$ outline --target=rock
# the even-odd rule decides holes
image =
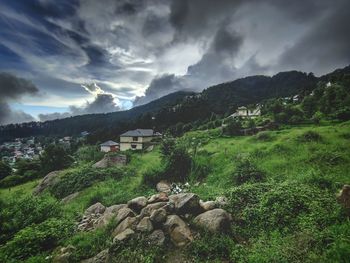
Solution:
[[[149,217],[144,217],[139,223],[136,227],[137,230],[141,232],[148,232],[148,233],[152,232],[153,228],[152,222],[151,221]]]
[[[55,263],[67,263],[71,262],[71,256],[74,252],[77,249],[74,246],[70,245],[69,246],[60,248],[59,253],[53,258],[52,262]]]
[[[346,209],[350,209],[350,185],[344,185],[342,188],[342,189],[337,196],[337,201]]]
[[[207,211],[217,208],[217,203],[214,201],[207,201],[205,202],[201,200],[200,199],[199,203],[201,207],[204,211]]]
[[[161,208],[156,210],[155,210],[151,213],[150,220],[153,222],[155,226],[159,226],[166,221],[167,215],[167,213],[165,209]]]
[[[181,194],[177,194],[169,196],[169,201],[174,203],[175,207],[176,210],[178,214],[187,214],[185,213],[194,214],[198,214],[201,210],[201,208],[199,204],[199,198],[196,194],[190,193],[179,193]]]
[[[165,241],[165,236],[163,231],[159,229],[154,231],[146,238],[146,240],[150,245],[158,246],[160,246],[164,245]]]
[[[120,209],[125,208],[128,206],[125,204],[121,204],[119,205],[114,205],[106,208],[104,213],[103,214],[99,219],[96,226],[98,228],[106,226],[113,218],[116,218],[117,221],[117,215]]]
[[[190,229],[188,226],[179,216],[175,215],[172,215],[168,216],[166,221],[164,224],[164,228],[168,233],[170,237],[171,240],[175,246],[180,247],[184,246],[189,243],[193,241],[193,237]]]
[[[113,242],[118,242],[118,241],[120,242],[130,238],[131,237],[136,233],[131,229],[128,228],[126,229],[125,230],[114,237]]]
[[[219,196],[221,197],[217,197],[215,200],[215,201],[217,205],[217,206],[222,207],[228,204],[228,201],[226,197],[224,196]]]
[[[102,204],[98,202],[99,203],[96,203],[85,210],[84,215],[87,216],[93,214],[103,214],[106,208],[106,207],[102,205]]]
[[[92,167],[97,168],[105,168],[109,167],[109,164],[107,156],[105,155],[101,160],[92,165]]]
[[[151,214],[153,211],[163,207],[165,207],[169,204],[166,202],[159,202],[157,203],[149,204],[144,208],[141,210],[140,216],[143,217],[147,216],[151,216]]]
[[[108,263],[110,261],[110,257],[109,254],[108,249],[102,251],[95,256],[91,258],[87,259],[81,261],[81,263]]]
[[[217,233],[225,232],[229,230],[231,221],[232,221],[232,216],[224,210],[222,209],[215,209],[208,211],[201,214],[196,217],[193,222],[196,225],[206,229],[212,232]]]
[[[125,230],[129,228],[134,229],[136,229],[136,226],[138,222],[137,218],[133,217],[127,217],[115,228],[112,234],[114,236],[115,236],[121,233]]]
[[[169,193],[171,190],[171,184],[166,181],[163,180],[161,181],[158,183],[157,182],[156,188],[158,192],[162,192]]]
[[[147,205],[147,198],[143,196],[142,197],[138,197],[133,199],[128,202],[128,207],[133,210],[133,211],[138,212]]]
[[[148,203],[163,202],[167,202],[169,199],[167,193],[163,192],[156,194],[151,196],[148,200]]]
[[[117,222],[121,222],[123,220],[128,217],[134,217],[135,215],[135,214],[130,208],[126,207],[122,208],[117,212],[117,214],[116,218]]]
[[[67,204],[68,203],[78,196],[79,194],[79,192],[74,192],[76,193],[73,193],[65,197],[61,200],[61,203]]]
[[[92,166],[92,167],[97,168],[105,168],[118,165],[126,165],[127,163],[127,156],[125,155],[120,154],[118,155],[110,155],[106,154],[103,158]]]
[[[34,188],[33,194],[37,195],[42,193],[43,191],[49,187],[53,186],[55,184],[59,181],[59,175],[60,171],[53,171],[46,175],[35,189]]]

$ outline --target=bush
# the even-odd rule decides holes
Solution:
[[[79,148],[75,154],[75,158],[79,161],[86,162],[96,162],[102,159],[104,155],[104,153],[100,151],[99,150],[97,146],[87,145]]]
[[[256,140],[263,141],[271,141],[273,139],[273,135],[272,137],[271,132],[262,131],[255,135]]]
[[[319,133],[315,131],[309,130],[298,136],[298,140],[301,142],[318,142],[322,141],[322,137]]]
[[[0,187],[5,187],[3,188],[10,187],[27,182],[28,181],[25,177],[17,175],[10,175],[12,176],[8,176],[0,181]]]
[[[5,163],[2,161],[0,161],[0,180],[1,180],[10,175],[11,175],[12,171],[11,167],[6,163]]]
[[[265,173],[261,171],[248,159],[242,159],[244,160],[240,160],[233,174],[233,179],[236,184],[240,185],[249,182],[251,183],[258,182],[265,180]]]
[[[226,135],[232,136],[237,135],[241,135],[242,124],[240,120],[236,119],[230,118],[226,126],[225,128],[224,126],[223,133]]]
[[[49,144],[45,149],[43,154],[42,154],[40,158],[41,164],[43,171],[45,174],[52,171],[64,169],[68,167],[73,163],[73,159],[69,154],[66,149],[61,146],[52,144]]]
[[[191,179],[195,181],[199,181],[205,179],[212,169],[212,167],[210,163],[210,157],[208,152],[200,152],[194,157],[191,173]]]
[[[3,256],[6,261],[10,259],[23,260],[29,257],[45,251],[49,251],[53,249],[58,245],[60,241],[66,238],[71,235],[74,229],[74,223],[61,219],[54,219],[54,218],[46,221],[37,225],[32,225],[25,228],[18,232],[11,241],[7,242],[5,246],[1,247],[0,252]]]
[[[142,180],[141,184],[144,185],[146,185],[150,187],[155,187],[157,183],[161,180],[165,179],[165,177],[164,168],[160,167],[159,167],[146,171],[142,176]]]
[[[32,224],[37,224],[42,222],[51,217],[60,216],[61,210],[56,200],[49,196],[45,196],[37,197],[29,195],[19,198],[11,198],[4,202],[0,202],[0,244],[2,244],[8,240],[18,231],[23,228]]]
[[[49,188],[49,190],[54,196],[58,198],[62,198],[68,195],[81,190],[92,185],[92,184],[96,182],[105,180],[108,178],[119,179],[126,175],[127,171],[117,167],[103,168],[105,169],[97,168],[93,168],[88,166],[84,166],[69,170],[62,176],[58,182]]]

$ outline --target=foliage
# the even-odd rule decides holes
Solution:
[[[100,151],[99,151],[98,147],[94,145],[86,145],[79,148],[74,155],[77,160],[83,162],[96,162],[102,159],[104,155],[104,153]]]
[[[236,184],[240,185],[249,182],[251,183],[264,181],[266,176],[264,172],[260,171],[256,166],[249,158],[244,158],[243,160],[239,160],[239,162],[233,174],[233,179]]]
[[[39,224],[29,226],[23,229],[16,234],[13,239],[6,243],[6,245],[0,248],[0,260],[2,256],[5,261],[12,259],[22,260],[35,255],[41,252],[51,250],[55,248],[59,243],[62,240],[66,238],[71,235],[74,227],[74,223],[73,225],[72,222],[62,219],[51,218]]]
[[[119,179],[125,175],[127,171],[124,171],[120,168],[116,167],[104,168],[105,169],[98,168],[94,168],[87,166],[81,166],[67,171],[60,179],[57,183],[50,187],[49,191],[58,198],[62,198],[68,195],[81,190],[91,185],[96,182],[104,180],[108,178]]]
[[[11,175],[12,171],[11,167],[6,163],[2,161],[0,161],[0,180],[3,179],[8,176]]]
[[[166,178],[165,174],[164,169],[163,167],[157,167],[149,170],[144,173],[143,173],[141,185],[145,185],[151,187],[155,187],[157,183],[161,180]]]
[[[44,153],[40,156],[40,159],[42,167],[44,173],[47,173],[52,171],[59,170],[69,167],[73,161],[73,159],[68,153],[66,149],[59,145],[50,144],[44,149]]]
[[[9,198],[5,201],[0,201],[0,244],[2,244],[6,241],[10,239],[16,232],[23,228],[32,224],[36,224],[40,223],[49,218],[55,217],[60,215],[61,211],[56,200],[48,196],[42,196],[38,197],[30,195],[22,197],[18,198],[18,197]]]
[[[223,130],[223,133],[226,135],[232,136],[235,135],[239,135],[241,134],[242,124],[240,120],[236,118],[230,118],[227,123]]]
[[[322,136],[318,133],[315,131],[310,130],[301,134],[298,138],[299,141],[304,142],[318,142],[322,141]]]

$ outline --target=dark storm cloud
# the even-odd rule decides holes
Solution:
[[[25,79],[21,78],[9,73],[2,72],[0,75],[0,124],[17,123],[31,121],[35,119],[28,114],[24,113],[24,112],[11,109],[8,102],[16,101],[20,99],[26,95],[37,95],[38,91],[37,87],[31,82]]]

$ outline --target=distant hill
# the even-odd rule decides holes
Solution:
[[[207,88],[200,93],[187,92],[181,91],[170,94],[144,105],[133,108],[129,110],[104,114],[94,114],[78,116],[57,120],[42,122],[34,122],[22,124],[4,126],[0,127],[0,139],[2,141],[19,137],[36,136],[40,135],[47,136],[55,136],[76,135],[85,130],[91,133],[90,139],[92,143],[100,140],[117,138],[119,134],[128,129],[135,128],[151,128],[155,127],[161,131],[179,123],[187,123],[210,118],[214,114],[222,115],[233,112],[238,106],[257,103],[270,98],[291,96],[302,93],[307,93],[314,89],[319,81],[330,81],[340,79],[345,75],[350,74],[350,66],[343,69],[339,69],[333,72],[318,78],[313,75],[297,71],[281,72],[271,77],[259,75],[238,79],[231,82],[224,83]]]

